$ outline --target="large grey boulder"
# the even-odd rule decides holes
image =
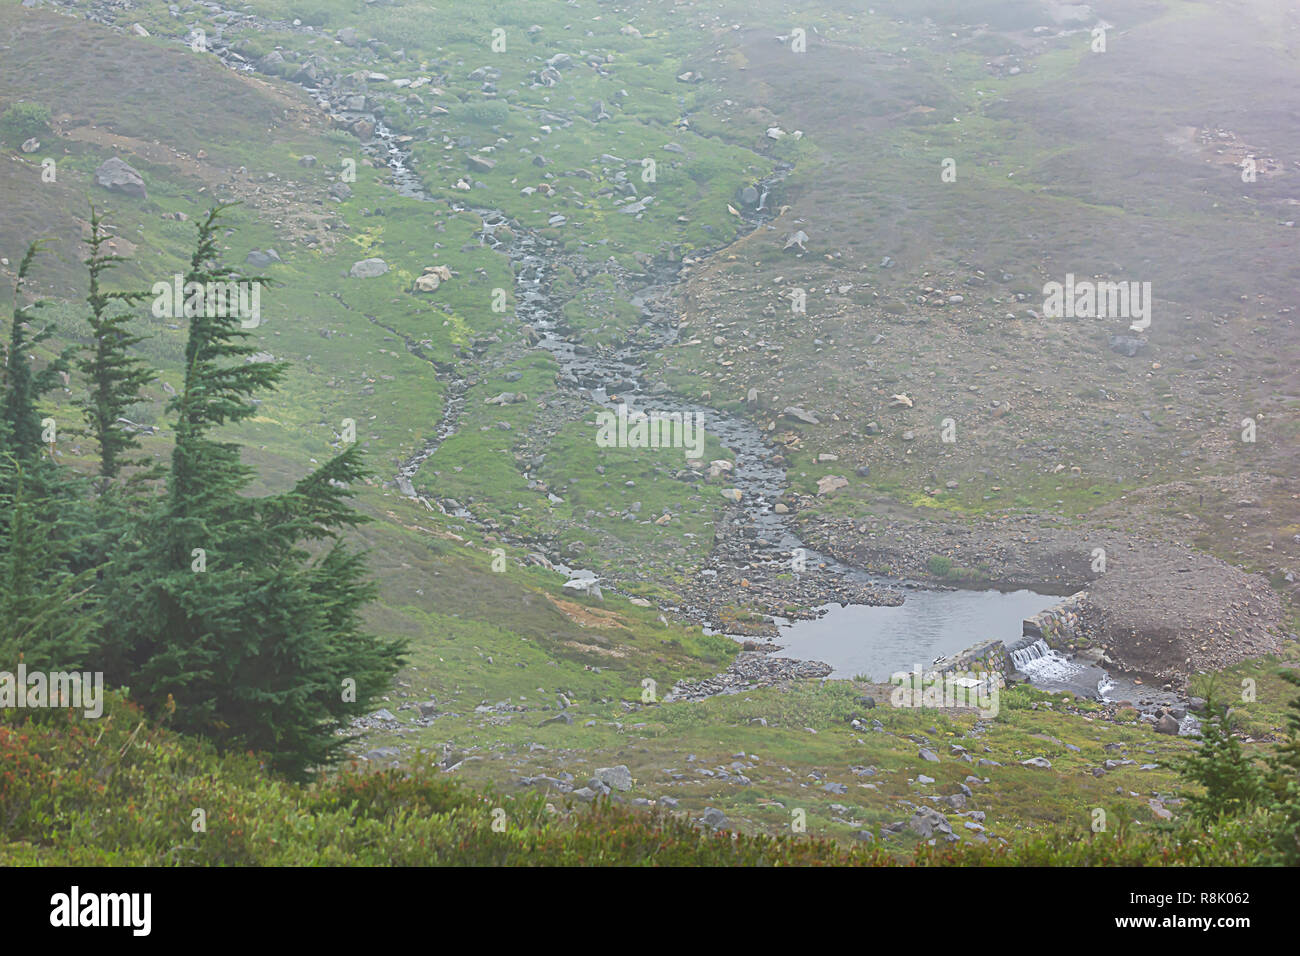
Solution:
[[[923,807],[917,809],[912,817],[907,822],[908,827],[925,840],[929,838],[936,832],[947,834],[952,832],[951,825],[943,814],[931,808]]]
[[[610,788],[619,791],[627,791],[631,789],[633,782],[632,774],[626,765],[618,765],[613,767],[599,768],[595,770],[595,778]]]
[[[782,412],[782,416],[805,424],[814,425],[819,424],[819,420],[815,414],[809,412],[798,406],[786,406]]]
[[[147,193],[143,179],[139,173],[118,157],[112,157],[99,166],[95,172],[95,178],[98,185],[106,189],[138,198],[147,198]]]
[[[381,258],[375,257],[358,261],[351,266],[350,275],[354,278],[372,278],[384,275],[389,269],[389,265]]]

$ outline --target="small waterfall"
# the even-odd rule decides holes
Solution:
[[[1012,659],[1017,668],[1023,672],[1028,673],[1031,666],[1031,662],[1043,659],[1052,653],[1050,649],[1041,638],[1020,649],[1012,651]]]
[[[1033,683],[1041,683],[1063,681],[1083,671],[1083,667],[1068,660],[1049,647],[1042,639],[1038,639],[1022,647],[1012,650],[1010,655],[1013,663],[1017,669],[1028,676]]]

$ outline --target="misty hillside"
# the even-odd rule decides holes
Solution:
[[[99,717],[61,723],[0,697],[0,750],[26,771],[0,785],[0,859],[17,864],[176,863],[178,844],[205,864],[436,863],[579,865],[1280,863],[1296,859],[1295,709],[1300,553],[1300,340],[1295,299],[1300,270],[1300,6],[1289,0],[889,0],[414,3],[407,0],[257,0],[235,4],[149,0],[10,0],[0,6],[0,306],[4,329],[0,675],[25,667],[99,674],[130,776],[96,775],[68,755]],[[136,818],[91,825],[101,807],[161,800],[172,760],[181,794],[206,777],[233,807],[220,853],[186,824],[176,835]],[[235,821],[273,808],[364,828],[396,806],[438,823],[355,842],[355,856],[276,829],[274,856]],[[65,765],[70,796],[46,827],[38,774]],[[98,282],[128,295],[93,311],[86,259],[115,257]],[[492,813],[503,806],[516,844],[493,850]],[[152,729],[149,753],[121,733],[138,721]],[[212,284],[230,284],[229,312],[213,313]],[[185,798],[149,819],[184,815]]]

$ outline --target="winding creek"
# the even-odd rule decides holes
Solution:
[[[995,637],[1012,643],[1021,637],[1021,620],[1054,604],[1059,598],[1031,592],[935,590],[907,581],[873,577],[807,547],[774,506],[786,485],[786,474],[755,424],[713,407],[675,396],[660,383],[646,387],[648,358],[676,341],[675,299],[682,266],[659,263],[635,290],[632,303],[642,311],[645,334],[634,344],[611,353],[586,347],[563,322],[563,304],[551,294],[551,278],[565,259],[555,244],[498,210],[453,204],[452,209],[474,213],[482,220],[481,241],[508,257],[515,272],[516,319],[536,332],[538,347],[546,349],[557,362],[559,383],[584,401],[612,409],[625,402],[630,410],[702,413],[706,429],[736,455],[729,483],[742,493],[727,519],[729,546],[711,561],[788,572],[796,549],[802,549],[804,571],[791,575],[799,586],[797,603],[819,604],[818,615],[807,620],[778,621],[778,641],[791,657],[825,662],[837,678],[867,674],[879,680]],[[465,402],[466,381],[455,370],[436,366],[435,370],[448,384],[448,401],[434,432],[398,469],[391,483],[404,496],[418,497],[412,481],[421,467],[455,431]],[[434,201],[411,166],[409,153],[378,117],[374,117],[374,135],[361,149],[388,168],[395,192],[413,200]],[[760,199],[744,213],[751,229],[764,228],[772,218],[765,199],[788,170],[779,169],[757,185]],[[208,2],[205,6],[234,24],[310,33],[312,28],[270,22]],[[299,84],[324,111],[345,112],[343,90]],[[207,42],[229,68],[250,73],[252,64],[223,47],[219,26]],[[689,604],[675,610],[707,627],[714,624],[707,609]],[[408,350],[427,360],[417,343],[404,336]],[[456,516],[474,522],[474,515],[462,509]],[[537,551],[537,542],[516,542]],[[509,241],[498,235],[508,228]]]
[[[749,557],[787,570],[797,549],[802,551],[804,574],[822,579],[819,589],[842,600],[819,607],[817,617],[794,621],[780,620],[779,641],[791,656],[828,663],[835,678],[869,674],[879,680],[961,651],[981,639],[999,637],[1011,643],[1021,637],[1022,620],[1055,604],[1060,598],[1024,590],[1012,592],[925,589],[907,581],[875,578],[807,547],[773,506],[785,487],[787,477],[754,423],[675,395],[661,387],[647,390],[645,368],[651,354],[676,342],[678,328],[672,318],[680,267],[662,265],[633,299],[654,334],[611,354],[584,348],[562,320],[564,303],[551,296],[550,279],[563,259],[555,245],[498,210],[453,205],[454,210],[474,212],[483,221],[482,241],[510,258],[515,277],[516,318],[538,334],[537,346],[550,352],[558,365],[560,383],[578,391],[582,399],[612,410],[624,402],[630,410],[700,413],[708,430],[736,455],[729,482],[743,493],[730,520],[748,542]],[[376,149],[392,171],[394,187],[407,198],[430,201],[396,138],[379,123],[375,135]],[[444,428],[400,469],[398,481],[404,493],[415,496],[409,480],[450,433]],[[765,201],[770,189],[788,172],[780,168],[758,185],[760,201],[746,216],[752,228],[762,228],[769,220]],[[1060,666],[1041,670],[1045,683],[1060,684],[1065,676]],[[496,233],[507,228],[511,239],[503,242]],[[706,626],[712,623],[696,611],[695,618]]]

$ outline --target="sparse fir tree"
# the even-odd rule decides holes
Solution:
[[[125,412],[141,400],[140,391],[154,376],[154,372],[141,360],[131,355],[129,350],[142,339],[128,330],[131,312],[126,307],[143,300],[147,294],[141,291],[104,291],[101,286],[101,277],[125,259],[104,249],[110,238],[104,230],[97,210],[92,205],[90,216],[89,256],[85,261],[89,276],[89,289],[86,301],[90,308],[91,343],[77,363],[78,370],[86,377],[89,393],[79,403],[91,434],[98,444],[100,455],[99,471],[104,485],[117,477],[123,465],[132,464],[122,456],[139,446],[138,440],[124,426]]]

